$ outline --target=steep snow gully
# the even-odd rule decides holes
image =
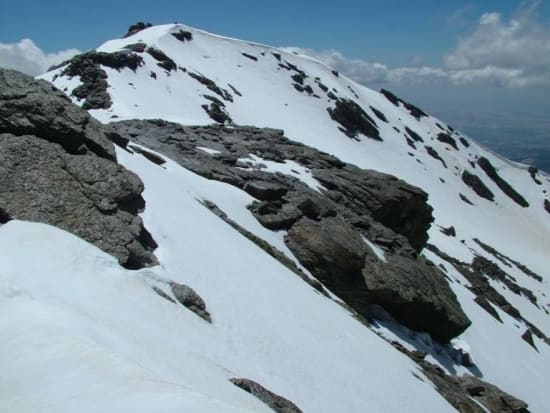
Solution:
[[[0,321],[0,412],[194,411],[214,412],[446,412],[546,412],[550,403],[546,387],[550,379],[550,290],[547,264],[550,253],[549,177],[535,169],[512,163],[478,145],[474,140],[388,91],[376,92],[357,84],[319,62],[295,52],[218,36],[179,24],[156,26],[138,23],[126,35],[61,64],[35,80],[13,71],[0,70],[0,308],[5,316]]]

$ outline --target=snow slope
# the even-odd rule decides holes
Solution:
[[[70,235],[42,225],[11,222],[0,229],[0,246],[8,258],[0,277],[0,306],[15,317],[1,321],[0,356],[9,373],[0,382],[0,397],[12,411],[36,411],[37,406],[51,406],[51,411],[73,410],[72,402],[89,404],[89,411],[100,411],[108,405],[124,411],[161,400],[166,410],[200,406],[206,411],[267,411],[265,406],[227,381],[232,377],[248,377],[296,403],[305,411],[319,412],[392,411],[445,411],[453,409],[433,389],[416,366],[333,302],[318,293],[206,209],[197,201],[212,200],[234,221],[289,255],[280,234],[264,229],[245,207],[253,198],[233,187],[201,178],[168,160],[161,168],[138,155],[119,150],[119,162],[138,174],[145,183],[145,224],[159,244],[156,254],[162,266],[136,272],[121,270],[113,259]],[[428,241],[450,256],[469,263],[476,254],[491,260],[536,296],[537,306],[499,282],[490,281],[535,326],[550,336],[549,298],[550,216],[543,206],[550,189],[550,178],[499,157],[432,116],[415,116],[402,102],[392,103],[387,97],[351,81],[311,58],[288,51],[217,36],[181,25],[163,25],[144,30],[127,38],[108,41],[97,49],[104,52],[122,51],[126,45],[139,42],[163,51],[179,68],[170,72],[158,67],[156,58],[142,52],[143,65],[136,70],[104,68],[113,105],[109,108],[90,110],[101,122],[137,118],[160,118],[185,124],[208,124],[213,122],[202,106],[212,102],[203,95],[216,96],[235,124],[283,128],[287,137],[330,153],[349,163],[395,175],[427,191],[435,219]],[[520,338],[528,326],[495,308],[503,322],[499,323],[473,301],[468,282],[451,264],[430,251],[423,252],[429,259],[446,267],[451,286],[473,324],[453,345],[467,349],[477,367],[477,371],[457,365],[448,349],[389,320],[381,321],[376,332],[407,346],[429,352],[428,358],[451,373],[474,373],[529,403],[532,412],[545,412],[550,401],[544,384],[550,382],[550,347],[535,336],[536,351]],[[191,285],[205,300],[214,320],[210,326],[190,312],[159,297],[149,287],[172,280]],[[354,101],[373,119],[382,141],[360,134],[350,139],[329,114],[339,98]],[[486,158],[498,172],[530,205],[524,208],[504,193],[479,165],[478,159]],[[493,202],[480,197],[460,179],[464,170],[476,175],[494,195]],[[64,66],[42,76],[70,94],[81,82],[63,74]],[[476,238],[543,277],[542,281],[535,280],[515,264],[506,265],[475,242]],[[204,76],[231,95],[232,101],[214,92],[188,73]],[[268,165],[270,170],[290,173],[303,165]],[[181,41],[172,35],[182,30],[192,33],[192,40]],[[454,226],[456,237],[444,235],[439,229]],[[38,346],[37,361],[27,354]],[[307,185],[323,191],[312,178]],[[440,132],[453,139],[438,140]]]

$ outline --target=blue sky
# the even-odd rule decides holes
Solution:
[[[119,36],[132,23],[143,20],[158,24],[176,21],[224,35],[275,45],[286,46],[290,45],[319,50],[335,49],[350,57],[381,61],[390,65],[404,65],[419,57],[431,64],[439,64],[443,55],[453,47],[458,37],[472,29],[481,14],[487,12],[498,12],[507,19],[520,8],[521,2],[496,0],[471,2],[426,0],[412,1],[354,1],[347,0],[331,1],[264,1],[244,0],[222,1],[197,1],[138,0],[127,2],[98,0],[88,1],[0,0],[0,43],[14,43],[23,38],[30,38],[47,53],[69,48],[84,50],[93,48],[108,39]],[[539,7],[539,14],[547,18],[550,14],[550,3],[542,2]]]
[[[110,1],[0,0],[0,66],[11,67],[35,74],[79,51],[91,49],[109,39],[123,35],[130,24],[142,20],[156,24],[178,22],[219,34],[277,46],[294,46],[322,60],[361,83],[374,88],[387,87],[436,115],[455,122],[460,127],[469,123],[491,122],[493,113],[513,113],[514,122],[523,122],[525,126],[545,124],[550,109],[550,0],[506,1],[500,0],[470,1],[465,0],[369,1],[338,0],[328,1],[261,1],[255,0],[199,1],[135,0],[131,2]],[[550,143],[550,129],[536,126],[540,130]]]

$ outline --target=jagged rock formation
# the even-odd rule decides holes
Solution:
[[[461,333],[470,324],[439,270],[416,256],[425,244],[432,217],[425,193],[393,177],[376,172],[363,170],[345,163],[330,155],[286,139],[281,131],[246,127],[186,127],[163,121],[126,121],[110,124],[108,135],[128,150],[132,150],[131,140],[160,152],[201,176],[230,184],[244,190],[256,199],[249,208],[261,224],[270,230],[287,230],[286,243],[298,260],[319,280],[357,311],[364,314],[369,304],[381,304],[396,318],[410,327],[430,332],[436,339],[444,342]],[[297,168],[287,174],[269,172],[267,165],[285,165],[288,161]],[[380,257],[372,251],[365,239],[381,247],[385,257]],[[317,188],[312,187],[312,181],[316,182]]]
[[[0,210],[5,218],[43,222],[60,227],[77,235],[113,255],[127,268],[138,268],[156,263],[152,251],[156,245],[137,214],[145,205],[141,194],[144,185],[137,176],[116,163],[114,146],[106,137],[100,124],[71,102],[66,96],[46,82],[38,81],[15,71],[0,70],[0,179],[2,186],[0,193]]]
[[[72,77],[78,76],[82,84],[74,89],[70,94],[83,101],[82,108],[87,110],[92,109],[108,109],[112,104],[111,98],[107,92],[108,84],[106,80],[107,74],[101,66],[105,66],[119,71],[124,68],[128,68],[135,72],[138,67],[143,64],[143,59],[138,54],[133,53],[129,50],[119,52],[109,53],[92,51],[78,55],[67,61],[60,64],[59,67],[67,65],[60,74]],[[141,50],[138,45],[129,45],[129,49],[139,52]]]

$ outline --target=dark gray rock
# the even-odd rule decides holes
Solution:
[[[411,327],[425,329],[441,340],[448,340],[451,335],[460,333],[468,324],[440,271],[417,257],[426,243],[428,229],[433,219],[426,193],[394,177],[373,171],[364,170],[345,163],[330,155],[288,140],[277,130],[234,126],[184,127],[159,120],[153,121],[125,121],[111,124],[109,134],[124,145],[133,140],[169,157],[190,170],[206,178],[224,182],[246,191],[257,199],[247,206],[261,224],[272,230],[288,230],[287,244],[296,257],[315,277],[343,299],[355,311],[364,314],[368,305],[379,302],[393,309],[398,316],[407,305],[412,312],[419,307],[428,318],[434,312],[433,322],[423,324],[412,318],[400,317],[403,322],[410,323]],[[246,161],[253,156],[275,162],[293,161],[310,170],[308,174],[319,182],[321,190],[314,190],[298,179],[303,172],[296,171],[287,175],[270,173],[261,165]],[[390,284],[398,304],[386,299],[380,288],[368,291],[363,273],[366,263],[372,263],[380,274],[399,271],[387,277],[403,277],[404,281],[400,283],[391,278]],[[224,217],[223,219],[289,268],[293,268],[284,255]],[[388,262],[379,261],[361,237],[365,237],[384,249]],[[207,147],[221,152],[213,155],[196,148]],[[424,289],[436,297],[419,293]]]
[[[477,163],[489,177],[502,191],[505,194],[511,199],[519,205],[524,208],[529,207],[529,204],[522,195],[521,195],[506,181],[499,175],[495,168],[487,158],[481,156]]]
[[[382,141],[376,123],[359,105],[353,101],[348,99],[337,99],[334,108],[327,108],[328,112],[331,118],[341,126],[341,130],[348,136],[352,138],[357,138],[358,134],[360,133],[367,137],[375,140]]]
[[[437,140],[441,142],[446,143],[453,147],[456,150],[458,150],[458,146],[454,138],[452,138],[449,134],[445,133],[439,133],[437,136]]]
[[[30,135],[17,136],[10,134],[0,134],[0,180],[3,186],[0,196],[0,207],[12,218],[46,223],[69,231],[113,255],[127,268],[137,268],[157,263],[151,252],[156,246],[137,215],[138,209],[144,204],[141,194],[143,185],[137,176],[112,161],[91,154],[75,155],[65,152],[61,146]]]
[[[136,214],[145,207],[141,194],[144,185],[137,176],[116,163],[113,144],[105,137],[102,126],[46,82],[38,81],[15,71],[0,70],[0,180],[3,188],[0,192],[0,210],[4,219],[19,219],[46,223],[69,231],[113,255],[127,268],[139,268],[157,263],[151,252],[157,245],[144,227],[141,218]]]
[[[152,27],[152,24],[148,22],[143,22],[141,21],[129,26],[127,33],[124,36],[124,38],[131,36],[141,31],[150,27]]]
[[[288,191],[288,189],[276,183],[269,182],[256,180],[251,180],[253,181],[249,181],[245,184],[243,189],[248,193],[254,197],[260,200],[266,201],[275,200],[282,198]]]
[[[490,201],[494,201],[494,194],[492,193],[478,176],[474,174],[469,172],[468,170],[464,170],[462,174],[462,181],[468,186],[479,196]]]
[[[211,315],[206,309],[206,305],[203,299],[191,288],[183,284],[181,284],[174,282],[170,283],[171,290],[178,302],[208,322],[212,323]]]
[[[365,257],[370,251],[360,236],[351,226],[341,219],[337,218],[326,218],[319,221],[314,221],[308,218],[303,218],[292,226],[285,237],[285,243],[302,264],[320,281],[357,311],[364,314],[369,303],[366,297],[366,291],[365,282],[361,272],[365,263]]]
[[[386,309],[392,316],[405,325],[413,329],[427,332],[438,341],[447,342],[463,332],[471,323],[460,306],[456,297],[450,288],[443,274],[434,266],[421,260],[413,261],[396,255],[386,256],[387,262],[376,260],[368,260],[363,271],[367,300],[371,303],[380,305]]]
[[[406,126],[405,125],[405,130],[410,137],[416,142],[424,142],[423,138],[417,133],[411,129]]]
[[[435,159],[439,160],[446,169],[447,167],[446,162],[441,157],[439,154],[433,147],[429,146],[425,146],[426,151],[429,155]]]
[[[103,132],[101,124],[92,118],[87,113],[71,103],[67,96],[47,82],[40,80],[35,80],[31,77],[15,71],[0,69],[0,133],[8,133],[16,135],[33,135],[61,145],[66,151],[72,154],[84,154],[90,152],[102,157],[115,160],[115,152],[112,144]]]
[[[153,47],[147,47],[146,52],[154,58],[157,62],[157,66],[162,68],[169,72],[177,70],[177,66],[175,62],[162,51]]]
[[[448,374],[439,366],[431,363],[424,359],[424,354],[415,350],[409,350],[397,341],[389,342],[399,351],[406,355],[419,366],[426,377],[434,384],[437,391],[460,413],[529,413],[528,404],[503,391],[497,387],[478,378],[470,375],[457,376]]]
[[[251,394],[260,400],[268,406],[274,411],[278,413],[301,413],[302,411],[295,404],[281,396],[276,394],[254,381],[249,379],[239,378],[232,378],[230,380],[233,384]]]
[[[185,31],[181,29],[177,32],[173,33],[171,33],[174,37],[182,42],[188,41],[192,41],[193,37],[192,33],[188,31]]]
[[[82,108],[87,110],[92,109],[108,109],[112,104],[111,98],[107,91],[108,86],[107,75],[102,65],[119,71],[125,68],[128,68],[135,72],[143,63],[142,57],[128,50],[110,53],[91,51],[78,55],[67,61],[62,63],[61,66],[66,66],[60,74],[70,77],[78,76],[82,84],[74,89],[71,94],[79,99],[84,100]]]
[[[408,110],[410,114],[418,120],[422,117],[427,117],[427,114],[417,107],[399,98],[391,92],[385,89],[381,89],[380,92],[383,95],[391,102],[398,107],[400,103]]]
[[[476,377],[468,375],[458,378],[459,385],[466,390],[467,394],[479,402],[491,412],[500,413],[529,413],[528,404],[519,399],[516,398],[498,388],[498,387],[483,381]]]
[[[424,246],[428,238],[427,232],[433,220],[432,209],[427,203],[427,194],[418,188],[412,186],[399,179],[373,171],[362,170],[356,167],[348,166],[344,168],[333,168],[317,169],[313,171],[313,176],[327,188],[326,196],[338,204],[355,211],[368,210],[374,219],[393,231],[406,237],[416,251],[420,251]]]

